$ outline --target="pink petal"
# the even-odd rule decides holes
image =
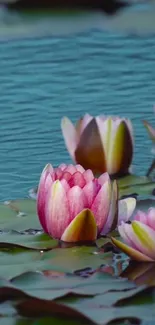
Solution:
[[[137,210],[137,214],[134,216],[134,220],[139,221],[145,224],[147,224],[147,216],[145,212],[144,214],[144,212],[139,210],[138,212]]]
[[[103,235],[109,234],[108,233],[116,228],[118,221],[118,186],[116,180],[111,185],[111,191],[112,191],[111,195],[111,199],[109,212],[108,217],[104,226],[101,233]]]
[[[38,188],[37,197],[37,213],[41,224],[45,232],[49,232],[47,230],[45,219],[45,200],[48,188],[51,186],[52,186],[53,181],[52,178],[53,167],[49,164],[45,166],[41,175],[39,184]]]
[[[99,234],[102,230],[107,220],[109,212],[110,207],[111,195],[111,186],[109,181],[106,181],[99,191],[92,205],[91,209],[95,217],[98,228],[98,229]]]
[[[147,221],[148,226],[150,226],[154,231],[155,229],[155,208],[151,208],[148,210],[148,214],[147,218],[148,222]]]
[[[68,182],[71,180],[72,176],[68,171],[64,171],[64,174],[63,172],[61,179],[60,177],[61,180],[64,179]]]
[[[89,170],[84,171],[83,175],[85,179],[86,183],[87,183],[93,180],[94,179],[94,175],[92,171],[93,170],[87,169]]]
[[[85,171],[85,170],[80,164],[76,164],[78,165],[75,165],[76,170],[82,173],[82,175]]]
[[[151,250],[143,243],[142,242],[135,232],[132,225],[135,223],[137,223],[144,227],[145,227],[146,232],[149,232],[150,230],[154,231],[151,228],[146,225],[143,224],[137,221],[135,221],[131,224],[128,224],[124,223],[124,230],[128,238],[131,242],[132,243],[132,247],[138,250],[142,253],[150,257],[150,258],[154,258],[155,257],[154,254],[152,254]],[[119,230],[120,232],[120,227]],[[155,231],[154,234],[155,236]]]
[[[54,169],[52,165],[48,163],[45,167],[43,171],[44,174],[44,172],[48,174],[49,173],[52,175],[54,173]]]
[[[68,172],[72,175],[77,171],[75,166],[71,164],[69,165],[68,165],[66,169],[63,171]]]
[[[86,113],[82,119],[81,122],[80,134],[80,136],[86,127],[90,122],[93,118],[94,117]]]
[[[108,181],[109,183],[110,179],[109,174],[106,172],[104,173],[98,178],[98,182],[101,186],[106,182]]]
[[[138,221],[133,221],[132,224],[133,231],[135,235],[136,235],[138,239],[140,244],[140,248],[146,255],[155,260],[155,231],[147,225],[144,224]]]
[[[145,262],[153,262],[153,259],[149,258],[148,256],[141,253],[135,249],[130,247],[113,237],[111,239],[114,245],[122,251],[129,256],[134,260],[142,262],[142,261]]]
[[[76,186],[76,185],[80,187],[81,188],[83,188],[85,186],[86,182],[84,178],[83,174],[81,174],[81,173],[77,171],[77,172],[74,173],[69,181],[70,188],[71,187]]]
[[[66,146],[72,158],[73,159],[74,159],[74,155],[79,139],[78,141],[78,136],[75,128],[71,121],[66,117],[64,117],[61,122],[61,127],[62,131]]]
[[[61,178],[63,174],[63,172],[61,168],[59,166],[57,169],[56,167],[54,171],[55,173],[55,181],[57,179],[61,179]]]
[[[63,172],[67,167],[67,165],[63,163],[59,165],[59,167]]]
[[[98,183],[96,182],[91,181],[85,185],[83,189],[84,192],[87,199],[87,205],[88,203],[87,207],[91,209],[92,204],[99,190],[98,185]]]
[[[118,230],[122,239],[123,239],[125,243],[135,249],[138,249],[134,242],[131,239],[128,234],[128,230],[131,228],[132,228],[130,224],[125,224],[123,221],[119,227],[118,225]]]
[[[69,191],[70,187],[68,183],[65,179],[63,179],[60,181],[64,189],[65,189],[66,193]]]
[[[133,213],[135,209],[136,205],[136,199],[134,198],[125,198],[127,199],[120,200],[118,204],[119,206],[118,211],[119,213],[118,224],[121,224],[122,221],[127,222],[129,220]]]
[[[68,225],[70,220],[68,202],[65,188],[61,182],[57,180],[53,184],[49,189],[46,197],[45,208],[46,221],[46,225],[48,232],[52,237],[60,239],[64,231]]]
[[[87,205],[87,201],[84,193],[82,189],[78,186],[74,186],[68,191],[67,195],[68,203],[69,207],[70,217],[69,221],[71,222],[76,216],[77,215],[84,209],[85,209]]]
[[[131,120],[127,119],[125,119],[125,121],[129,130],[132,141],[133,147],[134,145],[134,137],[133,126]]]

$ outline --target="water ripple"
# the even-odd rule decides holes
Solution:
[[[70,158],[65,148],[60,129],[60,120],[63,115],[67,115],[74,121],[85,112],[96,114],[102,113],[124,115],[132,119],[135,129],[135,138],[136,142],[134,164],[135,171],[141,174],[145,174],[151,154],[151,142],[141,122],[144,118],[153,123],[152,107],[155,102],[155,90],[154,86],[155,68],[155,45],[153,37],[126,36],[93,31],[72,37],[48,37],[26,40],[12,40],[0,43],[0,82],[1,86],[0,93],[0,158],[0,171],[1,187],[0,200],[6,200],[26,196],[29,189],[36,185],[41,171],[45,164],[50,161],[54,165],[64,162],[70,162]]]

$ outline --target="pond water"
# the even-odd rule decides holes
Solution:
[[[1,39],[0,44],[0,125],[0,169],[1,187],[0,200],[12,199],[28,196],[28,190],[36,185],[41,171],[46,163],[50,162],[54,165],[64,162],[71,162],[70,158],[64,144],[60,128],[60,120],[62,116],[67,115],[74,121],[86,112],[93,114],[114,114],[131,118],[135,129],[135,153],[132,170],[141,175],[145,174],[152,157],[151,150],[151,142],[141,121],[145,119],[153,123],[154,118],[152,108],[155,103],[155,87],[154,83],[155,71],[155,44],[153,36],[127,35],[120,32],[96,31],[92,30],[74,35],[58,36],[48,36],[14,39]]]
[[[116,22],[114,19],[112,28],[99,28],[101,22],[99,14],[97,20],[82,17],[77,31],[73,33],[75,25],[74,18],[63,29],[58,20],[44,19],[38,24],[31,19],[25,20],[0,8],[0,172],[1,185],[0,200],[19,199],[13,202],[0,205],[0,248],[0,294],[1,298],[0,315],[1,325],[72,324],[85,324],[105,324],[122,319],[122,324],[136,324],[153,325],[155,317],[155,283],[154,278],[155,268],[154,263],[132,263],[127,256],[111,244],[108,238],[103,237],[88,245],[67,245],[43,233],[36,212],[36,201],[29,199],[23,199],[29,196],[29,190],[37,186],[40,174],[45,164],[50,162],[55,166],[63,162],[71,164],[71,159],[66,149],[60,127],[61,118],[65,115],[71,118],[74,122],[86,112],[95,115],[101,114],[125,116],[131,119],[134,125],[135,145],[133,164],[133,172],[140,175],[145,175],[152,160],[152,144],[142,122],[144,119],[154,124],[153,106],[155,102],[155,46],[154,35],[143,33],[128,33],[124,30],[113,28]],[[146,209],[155,203],[149,196],[149,200],[138,200],[137,209]],[[155,9],[151,17],[144,20],[144,27],[155,28]],[[154,260],[152,240],[144,248],[144,257],[150,256]],[[154,194],[154,183],[144,189]],[[48,321],[39,317],[54,315]],[[144,283],[153,287],[137,287]],[[66,319],[67,315],[72,317],[71,322]],[[125,22],[133,22],[123,18]],[[131,185],[130,191],[134,192]],[[139,187],[146,185],[141,183]]]

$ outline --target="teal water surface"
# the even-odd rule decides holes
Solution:
[[[131,118],[133,122],[135,131],[135,154],[133,164],[133,170],[139,174],[145,174],[152,157],[151,150],[151,142],[141,121],[146,119],[154,124],[154,118],[152,108],[155,103],[155,42],[153,36],[142,36],[92,30],[75,35],[46,37],[34,37],[23,39],[4,39],[0,41],[0,164],[0,175],[1,185],[0,200],[4,200],[28,196],[28,190],[37,184],[41,170],[47,162],[51,162],[54,166],[63,162],[70,163],[71,160],[66,150],[60,128],[60,120],[62,116],[67,115],[74,121],[86,112],[93,114],[114,114]]]

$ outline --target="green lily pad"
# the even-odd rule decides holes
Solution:
[[[45,252],[43,255],[44,260],[54,266],[57,270],[65,272],[72,272],[83,269],[89,267],[93,269],[100,267],[100,265],[111,264],[112,262],[112,258],[113,256],[111,252],[105,254],[98,249],[94,247],[89,247],[84,246],[80,247],[77,247],[61,249],[58,248],[48,252]]]
[[[154,195],[155,187],[155,181],[152,181],[149,177],[143,176],[129,175],[127,176],[126,176],[117,180],[118,181],[119,191],[119,195],[120,199],[122,196],[129,196],[133,194],[140,195]]]
[[[50,316],[55,315],[56,319],[60,317],[74,319],[80,319],[82,323],[85,322],[92,324],[107,324],[112,321],[119,321],[119,323],[127,320],[134,323],[141,320],[150,323],[154,319],[155,313],[154,287],[146,288],[132,288],[127,285],[131,282],[124,281],[124,291],[122,288],[110,291],[105,291],[103,295],[98,295],[88,298],[81,297],[81,299],[69,301],[64,297],[56,301],[41,299],[37,299],[34,297],[29,297],[21,302],[16,301],[15,307],[20,315],[30,317]],[[110,282],[110,277],[105,279],[101,286],[104,291],[107,285],[104,288],[104,284]],[[95,285],[94,279],[89,278],[84,282],[89,282]],[[19,289],[17,289],[10,287],[10,293],[14,291]],[[49,287],[48,295],[51,291],[51,287]],[[114,283],[116,279],[112,279]],[[147,299],[149,295],[151,298]],[[134,301],[137,305],[133,304]],[[116,280],[120,281],[120,278]]]
[[[58,246],[58,241],[51,238],[49,235],[45,234],[36,234],[35,236],[33,235],[26,235],[11,233],[6,233],[8,234],[4,234],[0,235],[0,248],[8,248],[17,247],[33,249],[40,250],[48,250]]]
[[[136,185],[148,183],[150,183],[150,179],[148,177],[144,176],[139,176],[131,174],[132,175],[128,175],[117,180],[118,182],[119,188],[122,188],[132,186],[133,184]]]
[[[80,296],[94,296],[97,294],[101,294],[107,292],[111,290],[124,290],[128,289],[135,288],[135,284],[127,280],[123,279],[118,279],[108,274],[100,272],[102,273],[97,273],[93,275],[86,279],[81,277],[72,275],[68,276],[64,275],[59,277],[57,282],[57,279],[53,277],[47,277],[41,274],[37,273],[29,273],[23,274],[11,280],[11,284],[13,284],[15,288],[17,288],[21,290],[32,297],[38,297],[42,299],[48,300],[55,299],[55,293],[58,296],[64,296],[68,293]]]
[[[88,247],[82,246],[84,247],[65,248],[61,248],[53,249],[47,252],[27,250],[19,249],[15,248],[11,250],[1,248],[0,255],[0,276],[9,279],[20,274],[24,272],[31,271],[54,271],[72,273],[75,271],[87,268],[98,269],[101,265],[112,264],[112,253],[107,253],[105,254],[98,249],[94,247]]]
[[[66,302],[66,296],[71,295],[77,297],[76,302],[81,298],[84,299],[84,297],[91,297],[108,292],[112,290],[117,291],[131,289],[135,288],[135,284],[123,279],[119,279],[115,278],[110,275],[102,273],[93,275],[86,279],[78,276],[68,275],[64,275],[57,278],[46,276],[40,273],[33,272],[29,272],[20,275],[10,281],[12,282],[6,281],[4,283],[4,280],[0,282],[0,291],[1,301],[5,300],[20,299],[25,299],[38,298],[42,300],[49,301],[59,298],[64,299],[62,302]]]
[[[42,260],[42,253],[41,253],[37,251],[25,251],[18,249],[13,249],[15,250],[10,250],[0,251],[0,277],[4,278],[9,279],[22,273],[27,271],[31,271],[44,270],[44,263]]]
[[[10,201],[9,201],[4,204],[0,204],[0,230],[4,231],[9,230],[24,231],[28,229],[32,229],[41,230],[42,228],[39,221],[38,217],[36,213],[36,202],[30,199],[24,199],[26,200]]]

